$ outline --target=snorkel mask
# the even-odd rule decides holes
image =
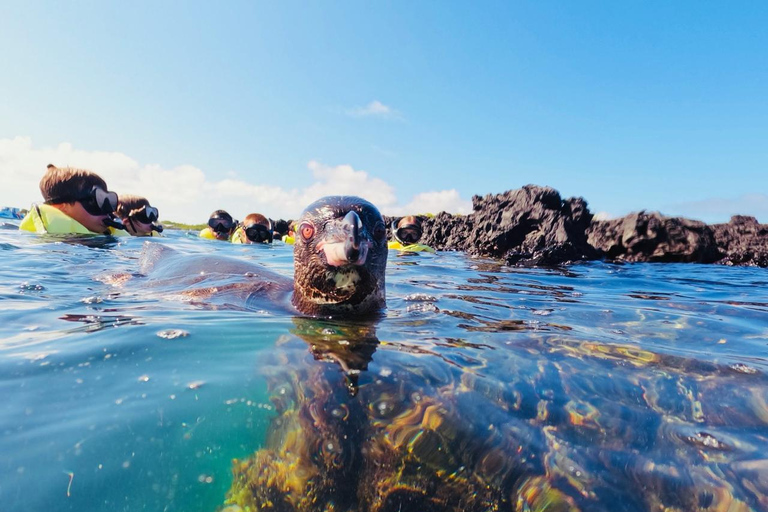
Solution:
[[[272,243],[273,239],[272,223],[270,219],[267,219],[269,225],[265,226],[259,223],[255,223],[248,226],[242,226],[247,238],[252,242],[257,243]]]
[[[234,229],[237,224],[237,222],[230,217],[216,216],[209,218],[208,225],[216,234],[228,236],[230,232]]]
[[[409,245],[416,244],[421,239],[422,233],[420,222],[406,224],[402,226],[398,227],[398,223],[403,219],[398,219],[392,222],[391,228],[394,238],[403,245]]]
[[[47,200],[44,204],[56,204],[74,202],[79,202],[87,213],[93,216],[101,216],[106,215],[107,219],[102,220],[105,226],[117,229],[125,229],[124,225],[119,219],[115,217],[114,213],[118,205],[118,196],[115,192],[107,191],[98,186],[93,186],[90,190],[76,197],[58,197]]]
[[[155,224],[159,217],[159,210],[155,207],[145,205],[140,208],[129,212],[128,217],[129,221],[133,227],[134,231],[138,231],[133,224],[134,219],[139,222],[150,226],[152,230],[162,234],[164,228],[161,224]]]

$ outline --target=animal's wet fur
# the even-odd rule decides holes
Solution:
[[[386,236],[376,238],[375,233],[377,226],[384,227],[383,218],[374,205],[358,197],[346,196],[322,198],[306,208],[297,224],[310,220],[316,231],[312,237],[305,239],[298,232],[294,249],[294,293],[292,301],[298,310],[313,316],[362,316],[379,314],[385,305],[385,273],[387,254]],[[329,266],[317,245],[329,235],[325,231],[351,211],[356,212],[364,225],[359,235],[370,248],[364,265],[351,265],[340,267]],[[339,287],[338,282],[349,282],[349,286]]]

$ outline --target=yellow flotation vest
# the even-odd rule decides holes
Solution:
[[[202,229],[199,234],[199,237],[212,240],[219,240],[215,235],[213,230],[209,227],[205,227],[207,228]]]
[[[83,234],[100,235],[104,233],[97,233],[89,230],[80,223],[51,205],[41,204],[39,205],[33,204],[28,213],[20,223],[19,229],[40,234]],[[128,232],[109,227],[110,235],[117,236],[127,236]]]
[[[245,244],[246,235],[244,230],[242,226],[238,226],[230,238],[230,242],[234,244]]]
[[[436,253],[435,249],[426,245],[416,243],[416,244],[403,245],[403,244],[397,241],[389,241],[388,244],[388,248],[404,252],[425,252]]]
[[[281,240],[285,243],[291,245],[293,245],[295,242],[295,238],[292,236],[288,235],[284,235]]]

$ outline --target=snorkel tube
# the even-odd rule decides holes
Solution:
[[[121,220],[111,215],[104,219],[103,223],[106,227],[113,228],[119,230],[125,230],[125,227]]]

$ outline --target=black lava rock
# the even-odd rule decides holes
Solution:
[[[687,262],[768,267],[768,224],[759,224],[754,217],[734,216],[728,224],[708,225],[699,221],[678,217],[668,217],[656,212],[639,211],[613,220],[594,220],[584,198],[562,199],[558,191],[550,187],[527,185],[520,189],[494,194],[473,197],[473,212],[468,215],[452,215],[442,211],[433,217],[421,215],[423,234],[420,242],[441,251],[464,251],[468,254],[503,259],[507,264],[549,266],[579,261],[601,259],[632,262]],[[397,217],[385,217],[389,235],[392,239],[391,224]],[[276,226],[287,230],[289,224],[278,222]]]

